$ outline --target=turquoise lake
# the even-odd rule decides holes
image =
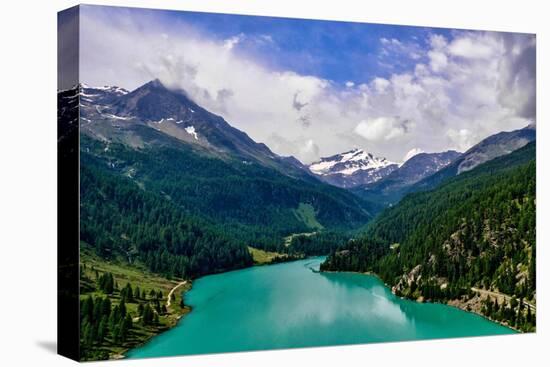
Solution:
[[[419,303],[398,298],[375,276],[347,273],[316,273],[311,269],[317,269],[324,258],[320,257],[287,263],[251,268],[203,277],[194,282],[192,290],[185,295],[185,302],[193,307],[192,312],[182,319],[176,327],[152,339],[144,346],[132,350],[126,355],[130,358],[135,358],[305,347],[456,337],[504,334],[514,334],[514,331],[474,314],[441,304]]]

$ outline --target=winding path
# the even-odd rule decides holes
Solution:
[[[171,289],[167,297],[166,307],[168,310],[171,304],[171,297],[174,291],[181,286],[187,284],[187,281],[183,281],[179,283],[176,286]]]
[[[482,295],[495,297],[496,298],[504,298],[507,302],[511,302],[512,297],[506,294],[501,293],[472,287],[471,290],[478,293]],[[525,301],[523,301],[524,305],[528,306],[531,310],[532,311],[536,312],[536,306],[532,304]]]
[[[187,284],[187,281],[183,281],[179,283],[176,286],[171,289],[167,297],[166,307],[168,312],[170,312],[169,309],[169,308],[171,304],[171,297],[174,291],[181,286]],[[138,322],[141,318],[141,316],[139,316],[133,318],[133,322]],[[153,312],[157,314],[158,316],[158,313],[155,308],[152,308]]]

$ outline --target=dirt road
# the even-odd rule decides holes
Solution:
[[[500,303],[503,299],[509,302],[512,298],[512,297],[506,294],[501,293],[472,287],[471,290],[478,293],[483,296],[490,296],[498,299]],[[537,312],[536,311],[536,306],[530,303],[524,301],[523,303],[531,309],[531,311]]]
[[[175,287],[171,289],[167,297],[166,307],[168,310],[171,304],[171,297],[174,291],[181,286],[187,284],[187,281],[183,281],[179,283],[175,286]]]

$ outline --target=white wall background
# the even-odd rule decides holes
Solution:
[[[74,363],[55,354],[56,328],[56,12],[73,5],[75,1],[50,0],[46,1],[3,1],[0,24],[1,30],[0,139],[0,364],[6,366],[26,365],[31,366],[69,365]],[[97,4],[165,8],[190,10],[309,18],[537,33],[538,83],[537,101],[538,157],[538,239],[537,243],[538,273],[538,331],[536,335],[527,335],[381,344],[370,345],[156,359],[116,362],[118,366],[134,365],[139,366],[282,366],[286,365],[347,366],[389,365],[460,366],[464,364],[494,366],[546,365],[550,340],[549,278],[550,252],[546,249],[549,235],[548,155],[548,118],[550,47],[550,28],[544,1],[528,0],[510,2],[470,0],[451,1],[431,0],[339,1],[271,0],[238,0],[226,1],[204,0],[119,0],[115,1],[92,1]]]

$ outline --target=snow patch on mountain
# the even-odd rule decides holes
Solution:
[[[353,150],[329,157],[321,158],[321,160],[310,165],[309,170],[320,177],[323,181],[339,187],[349,188],[367,184],[379,181],[398,168],[397,164],[382,157],[377,157],[372,154],[361,149],[353,149]]]
[[[123,120],[127,120],[131,119],[131,117],[117,116],[119,115],[109,114],[103,114],[103,116],[112,119]]]
[[[85,83],[81,83],[80,86],[81,89],[81,95],[85,93],[82,92],[85,89],[95,91],[100,91],[104,92],[111,93],[121,96],[129,93],[129,91],[123,88],[116,86],[108,86],[108,85],[100,87],[96,87],[90,86]]]
[[[195,126],[187,126],[189,127],[185,127],[185,131],[189,134],[193,136],[195,140],[198,140],[198,135],[194,127]]]
[[[334,174],[351,175],[361,170],[369,170],[383,168],[390,165],[395,164],[385,158],[373,156],[372,154],[360,149],[353,149],[351,151],[324,158],[317,162],[310,165],[309,168],[312,173],[319,175],[329,175]]]

